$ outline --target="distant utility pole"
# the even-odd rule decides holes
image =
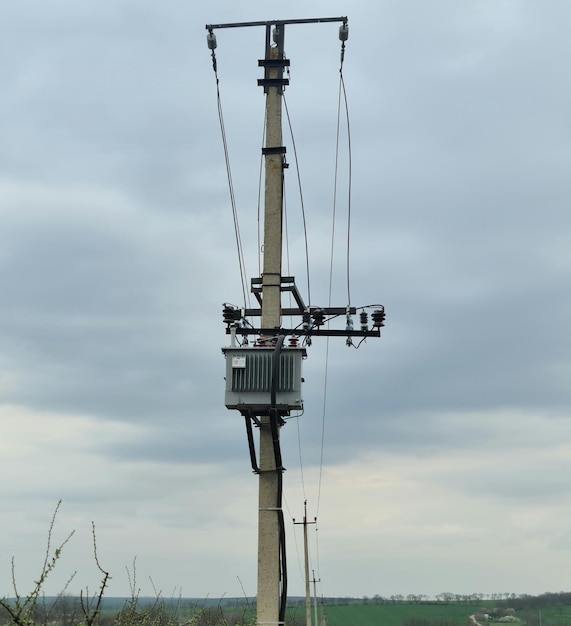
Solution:
[[[309,567],[309,556],[308,545],[307,524],[316,524],[316,517],[313,522],[307,522],[307,500],[304,501],[304,513],[303,522],[295,522],[294,518],[294,524],[303,524],[304,548],[304,558],[305,580],[306,610],[306,626],[312,626],[311,615],[311,599],[310,590]],[[316,621],[314,626],[318,626]]]
[[[314,570],[312,570],[313,580],[312,580],[314,588],[314,610],[315,626],[319,626],[318,617],[317,593],[316,583],[321,581],[315,579],[315,574]]]
[[[217,46],[214,30],[227,28],[265,26],[265,58],[258,61],[259,66],[264,68],[264,77],[258,80],[258,85],[263,87],[266,99],[265,141],[262,150],[265,166],[263,276],[253,279],[251,288],[260,308],[239,308],[224,304],[224,318],[227,334],[231,335],[231,346],[222,349],[226,358],[226,406],[240,411],[245,418],[252,468],[259,475],[257,622],[258,626],[276,626],[284,623],[285,605],[287,594],[287,573],[285,561],[285,532],[282,507],[282,475],[284,470],[281,459],[280,428],[291,411],[303,409],[301,394],[301,362],[306,356],[305,345],[310,345],[312,335],[345,336],[349,346],[352,337],[379,337],[385,314],[382,305],[372,313],[373,325],[368,327],[366,308],[362,306],[360,330],[354,330],[351,318],[357,310],[348,303],[345,307],[324,308],[305,305],[292,277],[282,275],[282,240],[284,171],[287,167],[282,136],[282,94],[289,81],[284,76],[284,70],[290,63],[284,53],[285,25],[327,22],[341,22],[339,33],[343,52],[348,33],[347,17],[324,18],[219,24],[206,24],[208,46],[212,53],[214,71],[217,67],[214,50]],[[346,316],[347,324],[345,330],[323,329],[326,317]],[[302,323],[292,329],[282,328],[282,315],[301,317]],[[281,293],[291,292],[297,308],[282,310]],[[259,463],[256,456],[252,425],[259,429]],[[260,316],[260,327],[256,327],[245,319]],[[248,335],[258,336],[253,346],[248,344]],[[298,344],[300,335],[305,337],[304,347]],[[238,334],[243,338],[242,343],[236,344]]]

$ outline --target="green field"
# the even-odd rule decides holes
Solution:
[[[425,618],[430,620],[443,619],[456,622],[460,626],[465,626],[467,617],[475,611],[475,606],[463,604],[374,604],[328,604],[324,606],[327,626],[400,626],[409,618]],[[301,617],[305,614],[304,608],[300,607],[295,609],[296,616]]]
[[[516,615],[528,626],[571,626],[571,606],[567,605],[556,605],[533,610],[529,609],[517,611]]]
[[[446,620],[450,622],[454,622],[459,626],[465,626],[468,617],[483,606],[488,605],[493,606],[494,602],[486,601],[477,606],[470,604],[458,603],[442,604],[438,603],[366,604],[355,603],[347,604],[326,604],[323,608],[325,613],[327,626],[402,626],[408,620],[415,618],[423,618],[431,621],[438,620]],[[571,606],[560,605],[541,609],[541,613],[537,610],[525,610],[517,611],[516,615],[524,626],[571,626]],[[297,622],[303,622],[305,615],[305,607],[296,607],[288,610],[288,614],[296,617]],[[498,622],[492,622],[490,626],[503,626]]]
[[[324,612],[326,626],[404,626],[408,620],[423,619],[433,623],[442,620],[449,624],[454,623],[458,626],[466,626],[469,616],[482,609],[494,607],[497,602],[485,600],[476,605],[469,603],[439,603],[435,602],[417,603],[386,603],[382,604],[353,602],[345,604],[327,603],[319,606],[319,622]],[[516,615],[521,621],[518,626],[571,626],[571,606],[560,605],[535,609],[517,610]],[[232,615],[246,623],[255,621],[255,609],[242,607],[234,607],[230,604],[223,608],[229,625],[233,622]],[[286,624],[305,625],[305,605],[298,605],[287,609]],[[178,611],[179,619],[182,623],[191,618],[193,614],[200,610],[196,604],[183,602]],[[216,607],[214,603],[206,612],[215,613]],[[498,622],[491,622],[488,626],[506,626]]]
[[[498,617],[508,611],[519,620],[510,624],[502,621],[485,622],[481,619],[482,626],[571,626],[571,605],[565,604],[554,593],[555,597],[547,598],[550,602],[541,603],[542,598],[518,599],[497,601],[488,599],[477,602],[394,602],[379,603],[372,601],[363,602],[357,599],[331,599],[318,607],[318,625],[323,626],[472,626],[468,616],[478,613],[495,611]],[[251,598],[247,604],[241,598],[208,599],[157,598],[107,598],[104,602],[98,626],[252,626],[255,622],[255,601]],[[59,599],[59,612],[52,614],[49,601],[47,605],[51,616],[50,626],[83,626],[79,597],[64,597]],[[300,598],[290,598],[291,603],[286,612],[285,625],[290,626],[306,626],[305,602]],[[0,624],[9,625],[10,620],[6,619],[0,613]],[[38,617],[37,624],[47,624]]]

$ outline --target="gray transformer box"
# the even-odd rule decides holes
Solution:
[[[271,390],[274,347],[227,347],[222,349],[226,360],[226,375],[225,404],[227,408],[253,412],[259,415],[268,414],[271,403]],[[303,406],[301,389],[302,377],[302,361],[306,356],[306,348],[296,347],[283,347],[280,353],[276,392],[276,407],[280,412],[289,414],[290,410],[301,410]]]

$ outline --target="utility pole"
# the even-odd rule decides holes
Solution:
[[[315,579],[315,574],[314,570],[312,570],[313,580],[312,579],[314,590],[314,610],[315,626],[319,625],[318,619],[318,615],[317,594],[316,583],[321,581]]]
[[[282,138],[282,99],[284,87],[290,82],[284,77],[284,68],[290,65],[284,54],[284,38],[286,25],[340,22],[341,60],[348,35],[347,17],[283,20],[206,25],[208,48],[212,51],[213,68],[218,82],[215,52],[217,45],[214,29],[265,26],[265,57],[257,62],[264,70],[264,76],[257,84],[263,87],[266,99],[266,123],[263,153],[265,168],[263,270],[261,277],[251,279],[251,289],[260,307],[240,309],[225,303],[223,313],[227,334],[231,335],[231,345],[222,349],[226,359],[226,390],[225,401],[227,408],[239,410],[245,418],[252,469],[259,476],[258,527],[257,626],[280,626],[284,623],[285,603],[287,596],[287,573],[285,561],[285,534],[282,506],[282,468],[280,445],[280,429],[290,411],[303,409],[301,394],[301,364],[313,335],[346,337],[349,346],[353,337],[379,337],[385,314],[382,304],[372,314],[373,325],[369,328],[366,307],[361,307],[360,329],[354,329],[351,317],[358,311],[348,303],[345,307],[317,307],[305,304],[292,277],[282,275],[283,188],[286,150]],[[323,328],[326,316],[347,318],[345,329]],[[301,317],[302,321],[292,329],[282,328],[282,315]],[[290,292],[296,304],[295,308],[282,309],[281,295],[284,290]],[[259,463],[256,456],[252,425],[259,429]],[[261,317],[259,328],[246,320],[253,317]],[[309,598],[309,572],[306,563],[306,594]],[[248,344],[248,335],[258,336],[253,346]],[[304,336],[304,346],[298,346],[299,337]],[[242,344],[236,345],[237,335],[242,336]],[[284,346],[285,337],[289,337],[288,345]],[[307,522],[304,516],[304,533]],[[309,609],[308,626],[311,621]]]
[[[316,524],[316,517],[313,522],[307,522],[307,500],[304,501],[304,513],[303,522],[295,522],[294,518],[294,524],[303,524],[304,548],[304,558],[305,580],[306,611],[306,626],[312,626],[311,611],[310,578],[309,580],[309,556],[308,545],[307,524]],[[316,621],[315,626],[318,626]]]
[[[268,24],[266,31],[265,76],[262,85],[266,94],[266,121],[264,154],[265,166],[264,240],[261,314],[263,327],[279,330],[281,324],[281,293],[283,182],[284,156],[282,149],[282,97],[284,25],[274,27],[275,48],[271,46],[272,28]],[[276,466],[275,444],[274,437],[279,437],[279,428],[272,428],[271,419],[277,417],[270,414],[260,417],[260,450],[259,481],[257,615],[258,625],[272,626],[280,621],[280,539],[281,491],[279,483],[283,469]]]

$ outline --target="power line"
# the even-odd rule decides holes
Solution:
[[[219,83],[220,83],[217,70],[217,62],[214,50],[216,44],[214,39],[213,48],[211,45],[211,39],[207,39],[209,47],[211,50],[212,63],[216,81],[217,105],[219,121],[223,145],[226,169],[234,226],[241,282],[244,301],[244,306],[250,306],[249,297],[248,293],[244,259],[235,196],[230,164],[229,153],[223,115]]]
[[[263,175],[263,160],[264,162],[263,150],[266,120],[266,115],[264,115],[264,120],[262,130],[262,139],[261,143],[262,149],[260,152],[260,161],[258,185],[257,208],[257,247],[258,269],[258,276],[262,276],[262,269],[261,254],[262,250],[261,239],[261,195]]]
[[[309,261],[308,240],[306,217],[304,202],[299,164],[295,139],[286,98],[284,93],[283,95],[283,101],[289,128],[294,154],[294,158],[298,183],[304,235],[306,262],[307,285],[308,295],[308,303],[311,304],[310,273]]]
[[[350,241],[351,219],[352,180],[352,160],[351,141],[350,122],[345,84],[342,71],[340,67],[340,89],[342,90],[345,107],[347,130],[348,152],[348,194],[347,225],[347,238],[346,261],[347,289],[347,303],[349,307],[351,303],[350,286]]]

